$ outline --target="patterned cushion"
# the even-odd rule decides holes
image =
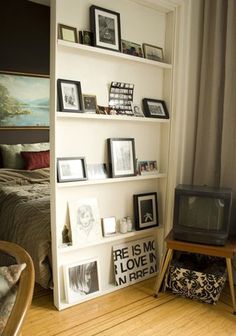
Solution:
[[[11,312],[14,305],[15,299],[16,299],[17,287],[16,285],[20,277],[21,273],[26,266],[26,264],[22,264],[20,265],[12,265],[8,267],[0,267],[0,335],[1,335],[3,331]]]

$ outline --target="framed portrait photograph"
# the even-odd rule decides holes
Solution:
[[[101,231],[101,221],[99,212],[98,203],[96,198],[83,198],[78,200],[69,202],[69,214],[71,231],[72,239],[72,245],[83,246],[89,243],[94,242],[100,240],[102,236]]]
[[[122,53],[127,54],[134,56],[143,57],[143,51],[141,45],[139,44],[124,40],[121,41],[122,49]]]
[[[83,94],[83,108],[85,113],[96,113],[97,107],[97,100],[95,95],[93,95]]]
[[[50,85],[48,77],[33,75],[27,75],[19,73],[13,73],[1,72],[0,75],[1,98],[0,125],[1,128],[49,128],[49,99],[50,91],[49,87]]]
[[[163,49],[157,46],[155,46],[148,44],[144,43],[143,46],[144,57],[147,59],[162,62],[163,60]]]
[[[62,24],[58,24],[58,35],[59,39],[60,39],[71,42],[78,43],[77,29],[74,27],[69,26]]]
[[[97,47],[108,49],[115,51],[121,51],[121,39],[120,18],[120,14],[116,12],[93,5],[90,8],[90,24],[93,35],[94,42],[94,46]]]
[[[60,111],[65,112],[83,112],[82,94],[81,89],[81,84],[79,81],[75,81],[62,79],[58,79],[57,83],[58,87],[58,91],[59,105]]]
[[[65,294],[67,303],[71,303],[85,300],[89,298],[97,295],[100,290],[99,271],[98,263],[98,259],[92,259],[71,263],[63,266],[63,270],[65,290]]]
[[[152,118],[156,118],[169,119],[169,115],[165,102],[162,100],[151,99],[147,98],[143,98],[143,103],[144,113],[146,117]]]
[[[134,216],[135,226],[136,230],[141,230],[146,229],[152,227],[158,226],[158,212],[157,199],[157,195],[156,191],[151,193],[137,194],[133,196]]]
[[[153,160],[154,161],[139,161],[138,164],[138,171],[140,175],[154,175],[158,173],[157,161]]]
[[[135,147],[135,143],[134,138],[107,138],[108,148],[108,155],[111,174],[111,177],[115,178],[116,177],[121,177],[136,176],[136,166]]]
[[[114,217],[105,217],[107,218],[102,218],[102,232],[104,237],[110,236],[116,234],[116,218]]]
[[[131,106],[133,113],[134,116],[137,117],[145,117],[143,112],[141,106],[138,104],[131,102]]]
[[[65,182],[80,181],[87,180],[87,175],[86,162],[84,157],[71,157],[67,158],[63,157],[65,158],[58,158],[57,161],[57,174],[58,182]]]
[[[108,173],[107,168],[105,163],[97,163],[93,164],[87,164],[87,167],[88,179],[93,180],[104,179],[108,178]]]

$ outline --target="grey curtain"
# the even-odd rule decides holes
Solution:
[[[205,184],[215,186],[232,187],[234,195],[231,230],[236,232],[236,0],[204,0],[201,2],[202,8],[200,23],[202,23],[199,44],[200,57],[197,57],[199,64],[195,65],[199,70],[199,76],[197,85],[198,89],[196,104],[192,109],[196,113],[195,122],[195,143],[193,147],[193,152],[190,156],[194,161],[189,165],[191,168],[192,183],[200,185]]]

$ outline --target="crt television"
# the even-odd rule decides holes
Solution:
[[[213,245],[225,245],[229,232],[232,197],[232,190],[229,188],[216,188],[205,186],[186,185],[182,184],[176,187],[175,192],[174,208],[173,231],[174,239],[197,243]]]

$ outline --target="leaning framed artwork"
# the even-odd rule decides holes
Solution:
[[[84,157],[65,157],[63,158],[58,158],[57,161],[57,172],[58,182],[67,182],[78,181],[87,180],[87,175],[86,162]]]
[[[60,39],[71,42],[78,43],[77,29],[75,27],[67,26],[63,24],[59,24],[58,27],[58,35]]]
[[[116,12],[103,8],[92,5],[90,8],[90,19],[91,31],[93,32],[94,42],[94,46],[97,47],[108,49],[115,51],[121,51],[121,37],[120,18],[120,14]]]
[[[117,177],[122,177],[135,176],[136,174],[135,147],[135,143],[134,138],[107,138],[108,148],[108,153],[111,176],[114,178]]]
[[[83,112],[83,105],[82,98],[81,83],[78,81],[69,80],[63,79],[58,79],[57,83],[58,87],[58,89],[59,107],[61,112]]]
[[[49,85],[50,87],[49,78],[46,77],[28,74],[8,73],[0,73],[0,94],[1,98],[0,121],[0,127],[9,128],[49,128]]]
[[[64,281],[65,287],[65,294],[67,303],[71,303],[79,301],[83,301],[92,297],[96,296],[100,291],[99,270],[98,259],[90,259],[86,260],[67,264],[63,266]]]
[[[160,47],[144,43],[143,46],[144,57],[150,60],[152,60],[162,62],[163,60],[163,49]]]
[[[143,98],[143,103],[144,113],[146,117],[153,118],[169,119],[169,114],[166,106],[165,101],[161,100],[147,98]]]
[[[157,226],[159,225],[158,220],[158,212],[157,197],[157,193],[153,192],[151,193],[137,194],[133,196],[133,200],[134,216],[135,226],[136,230],[141,230]]]

